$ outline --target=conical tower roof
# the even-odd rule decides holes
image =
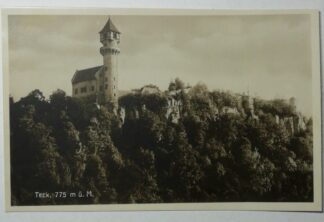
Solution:
[[[120,32],[112,22],[110,18],[109,18],[107,22],[103,28],[99,33],[105,33],[110,31],[118,33],[120,33]]]

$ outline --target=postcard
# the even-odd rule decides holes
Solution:
[[[5,146],[5,191],[7,211],[117,211],[140,210],[261,210],[284,211],[322,211],[321,112],[319,25],[319,12],[312,10],[261,11],[117,9],[17,9],[2,9]]]

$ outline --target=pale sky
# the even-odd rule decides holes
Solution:
[[[115,25],[121,32],[119,63],[119,89],[128,90],[141,87],[147,84],[154,84],[165,90],[171,80],[177,77],[191,85],[202,82],[208,86],[209,90],[220,89],[241,93],[246,92],[249,88],[250,94],[266,99],[296,97],[298,109],[307,115],[311,117],[311,89],[312,85],[311,64],[310,19],[309,15],[261,15],[209,16],[119,16],[115,15],[111,17]],[[99,50],[101,46],[98,33],[107,21],[108,16],[65,16],[53,15],[41,16],[11,15],[8,20],[9,40],[9,57],[10,93],[16,100],[26,95],[34,89],[40,89],[47,97],[54,91],[59,88],[71,95],[71,79],[76,69],[82,69],[103,64]]]

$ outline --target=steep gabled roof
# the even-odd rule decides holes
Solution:
[[[94,67],[81,70],[77,70],[74,75],[72,79],[72,84],[78,83],[80,82],[94,80],[96,79],[95,74],[103,67],[101,66],[98,66]]]
[[[120,32],[112,22],[110,18],[109,18],[107,22],[104,27],[99,33],[105,33],[111,31],[118,33],[120,33]]]

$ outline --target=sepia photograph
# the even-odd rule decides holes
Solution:
[[[321,211],[321,132],[319,38],[318,11],[254,11],[236,12],[214,11],[95,10],[87,12],[74,10],[6,10],[2,11],[4,34],[4,97],[6,120],[5,134],[6,206],[8,211],[79,210],[197,210],[262,210]]]

